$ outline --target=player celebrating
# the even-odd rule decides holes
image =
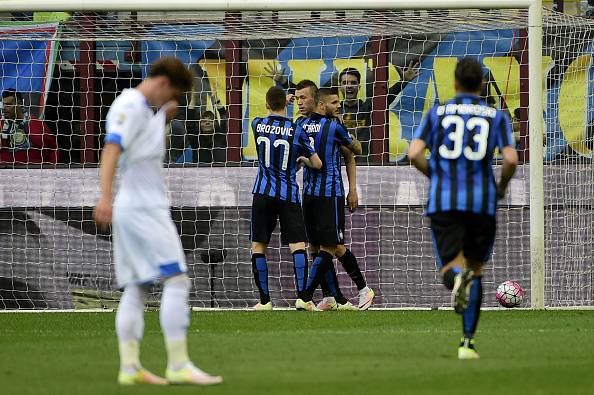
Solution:
[[[366,282],[360,270],[355,255],[343,244],[338,244],[335,255],[358,288],[359,294],[359,302],[358,306],[360,310],[367,310],[371,305],[375,295],[372,289],[368,287]],[[320,282],[324,298],[316,307],[321,310],[336,310],[340,308],[348,308],[347,299],[343,296],[338,283],[336,272],[332,264]],[[297,84],[295,94],[299,110],[302,115],[296,122],[300,123],[307,119],[316,109],[315,97],[318,89],[314,82],[306,79]],[[356,186],[356,169],[355,156],[351,150],[342,145],[341,150],[345,163],[349,185],[349,191],[347,195],[347,201],[350,212],[354,212],[358,206],[358,196]],[[310,247],[313,252],[312,261],[316,258],[318,251]]]
[[[463,337],[458,352],[458,359],[475,359],[480,357],[475,349],[473,337],[477,326],[482,300],[482,270],[492,251],[496,230],[496,200],[504,197],[509,182],[514,174],[518,159],[513,140],[510,121],[503,112],[491,107],[479,96],[483,85],[483,72],[480,63],[470,58],[463,58],[457,65],[455,72],[455,87],[458,95],[446,104],[434,107],[424,118],[416,133],[409,150],[409,155],[414,166],[431,179],[427,212],[430,219],[436,253],[445,286],[452,291],[454,308],[463,318]],[[495,147],[500,149],[503,159],[501,181],[496,184],[492,168],[492,163]],[[429,148],[432,158],[428,161],[424,154],[425,147]]]
[[[307,169],[304,173],[304,194],[303,203],[305,223],[309,240],[313,251],[319,251],[312,265],[307,284],[306,304],[301,308],[311,310],[313,305],[311,298],[320,281],[325,276],[327,271],[335,273],[332,261],[339,245],[344,244],[344,189],[342,181],[340,152],[342,146],[346,146],[353,154],[361,154],[361,144],[350,136],[340,121],[334,117],[338,114],[339,102],[337,89],[322,88],[317,91],[315,99],[316,109],[309,117],[300,120],[299,125],[314,142],[314,146],[324,160],[323,168],[317,171]],[[329,283],[331,291],[335,294],[338,287],[338,282],[335,274]],[[357,309],[345,299],[340,308],[347,309]]]
[[[265,118],[255,118],[251,123],[257,147],[259,163],[258,173],[254,184],[250,238],[252,242],[252,264],[254,276],[260,295],[260,302],[254,306],[255,310],[273,310],[268,287],[268,271],[266,259],[266,249],[279,218],[280,220],[282,242],[289,245],[293,258],[295,278],[298,298],[296,306],[302,305],[307,277],[308,264],[305,249],[306,236],[300,202],[299,187],[296,181],[296,173],[300,164],[316,169],[321,169],[322,163],[305,133],[286,117],[286,94],[281,88],[271,87],[266,94],[266,105],[271,114]],[[304,151],[307,157],[297,155]]]
[[[177,230],[172,220],[161,169],[165,153],[165,122],[174,116],[177,105],[176,98],[192,87],[192,75],[177,58],[162,58],[154,63],[147,78],[134,89],[127,89],[113,102],[106,119],[107,134],[101,160],[101,195],[94,212],[94,217],[99,226],[106,227],[112,220],[112,188],[118,160],[120,160],[121,185],[113,204],[113,239],[116,275],[119,286],[124,289],[116,317],[116,330],[119,342],[120,362],[119,383],[124,385],[141,384],[216,384],[222,382],[222,377],[209,375],[193,365],[188,357],[187,337],[190,315],[188,300],[190,281],[186,273],[185,258]],[[142,367],[139,358],[139,347],[144,327],[143,315],[148,285],[160,279],[164,281],[160,312],[160,321],[165,339],[168,361],[165,379],[155,376]],[[155,114],[152,107],[159,109]]]

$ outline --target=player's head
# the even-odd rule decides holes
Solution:
[[[307,116],[316,110],[316,106],[315,99],[318,88],[314,82],[310,80],[301,80],[296,86],[295,95],[300,114]]]
[[[21,94],[14,89],[7,89],[2,92],[2,114],[5,119],[14,120],[20,120],[24,118],[24,112],[21,103],[22,103]]]
[[[193,80],[192,74],[180,60],[174,57],[165,57],[158,60],[152,65],[147,79],[151,81],[151,91],[149,101],[152,105],[159,107],[166,103],[179,97],[184,93],[188,91],[192,88]]]
[[[285,113],[287,104],[286,95],[285,91],[283,89],[276,87],[271,87],[266,94],[266,107],[270,112],[275,113]]]
[[[481,64],[476,60],[470,57],[466,57],[461,60],[458,63],[455,70],[455,87],[457,92],[464,93],[471,93],[480,95],[483,90],[483,70]]]
[[[316,98],[317,112],[325,116],[338,116],[339,112],[340,104],[338,93],[338,90],[335,88],[321,88],[317,91]]]
[[[347,100],[352,100],[357,98],[360,87],[361,75],[359,71],[355,68],[349,67],[341,71],[339,75],[339,80],[340,88],[343,94],[343,97]]]
[[[201,114],[200,119],[200,133],[202,133],[209,134],[214,132],[215,130],[215,114],[211,111],[206,111]]]

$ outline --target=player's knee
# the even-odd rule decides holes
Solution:
[[[443,274],[443,283],[446,288],[451,291],[454,287],[455,277],[461,271],[457,268],[448,268]]]
[[[301,250],[305,250],[305,242],[299,242],[297,243],[290,243],[289,246],[291,253],[295,253],[297,251]]]
[[[186,273],[182,273],[165,279],[163,283],[165,287],[178,288],[182,289],[181,288],[189,290],[191,286],[191,281],[187,274]]]
[[[342,257],[346,252],[347,250],[345,246],[341,244],[336,247],[335,256],[338,258]]]
[[[475,275],[480,276],[482,275],[483,267],[484,263],[482,261],[468,260],[467,259],[466,266],[473,271]]]
[[[267,249],[267,245],[265,243],[259,242],[252,242],[252,253],[255,254],[265,254]]]
[[[330,254],[331,255],[335,255],[335,254],[337,250],[337,245],[324,245],[320,246],[320,251],[324,251]]]

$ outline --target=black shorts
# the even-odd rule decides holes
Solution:
[[[283,244],[303,242],[307,242],[301,206],[297,203],[288,202],[279,199],[258,194],[254,194],[253,197],[250,233],[250,241],[259,242],[268,244],[279,219],[280,219],[281,239]]]
[[[462,251],[465,257],[470,260],[485,262],[489,260],[494,245],[496,230],[496,220],[494,216],[458,211],[448,211],[437,213],[430,215],[432,233],[433,233],[434,246],[440,267],[445,265],[450,262]]]
[[[305,225],[309,242],[314,245],[335,245],[344,244],[345,220],[345,211],[344,213],[345,202],[344,197],[316,197],[305,195],[303,198],[303,212]]]

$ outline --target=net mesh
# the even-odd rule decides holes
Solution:
[[[484,279],[487,306],[494,306],[497,284],[512,279],[530,291],[529,162],[527,151],[528,64],[527,43],[527,14],[525,10],[361,11],[334,12],[150,13],[54,14],[13,15],[0,21],[1,90],[15,88],[22,115],[12,114],[14,102],[3,100],[0,196],[0,309],[112,307],[119,297],[114,276],[110,235],[98,231],[90,216],[98,195],[97,166],[108,107],[121,90],[138,85],[155,59],[169,55],[180,57],[195,72],[194,87],[183,103],[179,117],[169,125],[166,179],[172,203],[172,214],[181,236],[193,284],[190,303],[199,307],[248,307],[256,302],[257,294],[251,273],[249,231],[252,182],[255,176],[255,147],[248,126],[252,117],[265,115],[265,91],[275,84],[291,91],[299,80],[310,79],[322,86],[342,86],[338,74],[348,66],[357,69],[361,77],[356,92],[342,92],[345,124],[364,143],[365,153],[357,159],[360,209],[346,218],[346,239],[371,287],[377,292],[377,307],[447,307],[449,299],[438,274],[428,222],[423,213],[428,183],[409,164],[405,153],[413,132],[427,109],[454,96],[453,72],[457,59],[470,55],[482,61],[488,82],[485,94],[490,104],[508,111],[513,120],[522,162],[508,196],[498,209],[498,236]],[[545,216],[546,306],[593,305],[593,175],[591,161],[593,118],[592,22],[545,10],[543,80],[545,84]],[[291,306],[295,297],[291,256],[275,232],[269,248],[270,293],[276,306]],[[358,290],[339,266],[339,279],[345,296],[354,297]],[[152,295],[156,301],[160,291],[157,284]],[[297,116],[297,107],[291,106],[288,113]]]

